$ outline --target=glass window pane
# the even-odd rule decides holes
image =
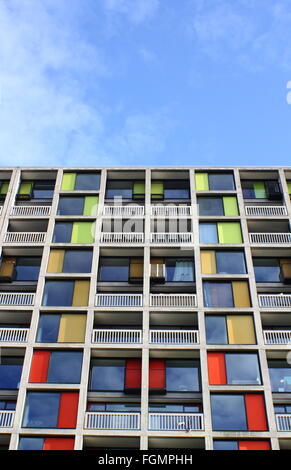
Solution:
[[[45,285],[43,299],[43,306],[71,306],[72,302],[74,286],[74,281],[47,281]]]
[[[43,450],[44,440],[43,438],[33,437],[20,437],[18,450]]]
[[[261,381],[260,372],[257,354],[245,354],[229,353],[225,354],[225,358],[227,374],[227,383],[231,385],[260,385]]]
[[[108,181],[107,186],[106,194],[106,198],[110,198],[119,197],[123,198],[132,199],[133,187],[133,182],[131,181],[121,181],[115,180],[117,181]]]
[[[280,282],[280,264],[278,259],[272,258],[254,258],[253,261],[256,282]]]
[[[98,173],[77,173],[76,177],[75,190],[99,190],[100,184],[100,174]]]
[[[204,296],[204,302],[206,307],[232,307],[234,306],[232,290],[232,286],[231,282],[218,283],[216,282],[203,282]]]
[[[211,243],[218,243],[217,229],[217,225],[214,223],[202,223],[199,225],[200,235],[200,243],[210,244]]]
[[[56,314],[41,314],[39,322],[38,330],[37,335],[37,342],[45,342],[49,343],[57,342],[58,338],[60,319],[60,315]]]
[[[99,361],[94,361],[92,365],[91,371],[90,390],[111,391],[124,391],[125,371],[125,360],[101,360]]]
[[[73,224],[71,223],[56,223],[55,226],[52,243],[69,243],[71,242],[72,228]]]
[[[136,404],[118,403],[107,403],[106,406],[106,411],[113,411],[126,412],[124,413],[131,412],[139,412],[140,410],[140,405]]]
[[[76,351],[52,351],[50,356],[50,360],[48,374],[48,378],[47,382],[50,383],[77,384],[80,383],[82,363],[83,356],[82,352]]]
[[[91,272],[92,256],[92,251],[86,250],[67,250],[64,257],[63,272],[66,273],[87,273]]]
[[[222,198],[218,198],[200,197],[197,200],[199,208],[199,215],[202,216],[223,216],[224,214],[224,209],[223,202]]]
[[[234,441],[220,440],[215,440],[213,443],[213,449],[216,450],[237,450],[239,449],[238,444],[238,442],[233,440]]]
[[[20,281],[34,281],[38,280],[40,267],[41,259],[40,257],[18,257],[17,260],[14,273],[15,279],[15,280]]]
[[[83,215],[84,203],[84,197],[60,197],[59,202],[57,214],[60,215]]]
[[[233,176],[232,174],[222,173],[209,173],[209,189],[212,190],[234,190],[235,188]]]
[[[166,388],[167,392],[172,391],[200,391],[199,374],[199,364],[194,361],[166,361]]]
[[[51,180],[44,180],[42,181],[36,181],[34,182],[32,195],[34,199],[52,199],[54,193],[55,181]]]
[[[60,393],[50,393],[28,392],[26,402],[23,421],[23,427],[40,428],[56,428],[57,426],[60,397]]]
[[[189,186],[189,182],[187,181],[182,181],[177,180],[173,181],[164,181],[164,198],[167,199],[188,199],[190,196]]]
[[[291,392],[291,367],[287,362],[283,361],[269,361],[269,372],[272,389],[272,391],[281,392]]]
[[[194,282],[194,262],[190,259],[184,258],[179,259],[166,259],[166,282]]]
[[[18,389],[21,377],[22,369],[22,363],[20,364],[14,364],[8,363],[7,358],[6,359],[5,357],[1,359],[0,370],[0,389],[14,390]]]
[[[225,316],[208,315],[205,319],[206,333],[207,344],[228,344],[228,340],[226,320]]]
[[[245,260],[244,253],[239,251],[217,251],[216,256],[217,272],[220,274],[246,274]]]
[[[214,431],[243,430],[247,430],[247,423],[245,410],[244,395],[212,395],[211,398],[212,422],[212,426]]]
[[[127,282],[129,277],[129,258],[100,258],[100,263],[98,281],[104,281]]]

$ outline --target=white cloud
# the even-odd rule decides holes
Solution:
[[[130,22],[137,25],[150,18],[156,13],[159,7],[159,0],[105,0],[105,7],[108,12],[116,14],[122,14],[126,16]]]

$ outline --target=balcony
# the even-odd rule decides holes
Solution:
[[[51,211],[51,206],[39,206],[35,205],[33,206],[13,206],[10,213],[11,216],[36,217],[47,217],[50,215]]]
[[[150,307],[158,307],[175,308],[179,307],[184,308],[192,308],[197,306],[197,301],[196,294],[150,294]]]
[[[28,339],[29,329],[30,328],[13,328],[9,327],[11,328],[0,328],[0,342],[9,342],[26,343]]]
[[[247,216],[256,216],[260,217],[271,216],[286,216],[287,214],[287,210],[285,206],[267,206],[252,205],[250,206],[245,206],[245,212]]]
[[[199,344],[199,334],[198,330],[171,330],[150,330],[150,343],[155,344],[181,344],[185,345],[190,344]]]
[[[35,294],[33,293],[18,293],[4,292],[0,292],[0,306],[33,306],[34,304],[35,298]]]
[[[95,430],[140,430],[140,413],[122,413],[116,412],[112,413],[108,412],[87,412],[85,416],[85,423],[84,428],[90,430],[90,429]]]
[[[101,235],[101,240],[99,240],[103,243],[109,243],[113,244],[128,243],[132,244],[135,243],[143,243],[144,239],[144,234],[142,233],[128,232],[130,233],[122,232],[116,232],[118,233],[110,232],[103,232]]]
[[[263,335],[264,333],[264,341],[266,345],[290,345],[291,343],[291,330],[264,330]]]
[[[4,243],[23,244],[40,244],[44,243],[46,235],[46,232],[6,232],[4,238]]]
[[[199,413],[149,413],[149,430],[170,431],[201,431],[204,429],[204,425],[203,414]]]
[[[126,329],[94,329],[92,336],[92,343],[97,344],[138,344],[142,343],[142,330]]]
[[[120,205],[121,206],[113,205],[115,206],[110,205],[106,205],[103,209],[103,216],[112,217],[127,217],[144,216],[144,206],[138,205],[128,205],[124,206]]]
[[[277,430],[280,432],[290,432],[291,430],[291,414],[276,414],[276,418]]]
[[[152,205],[151,208],[151,216],[158,217],[185,217],[190,216],[192,215],[191,206],[173,205]]]
[[[143,298],[142,294],[96,294],[95,306],[100,307],[141,307],[143,303],[142,298]]]
[[[251,243],[256,244],[290,244],[291,242],[291,233],[288,232],[284,233],[262,233],[258,232],[256,233],[249,233],[249,238]]]
[[[291,294],[260,294],[259,296],[258,294],[259,306],[262,308],[290,308],[291,306]]]
[[[166,232],[162,233],[151,233],[151,243],[163,243],[161,244],[169,243],[173,244],[175,243],[180,244],[189,243],[193,243],[193,234],[191,233],[183,233]]]
[[[13,426],[15,411],[0,410],[0,428],[12,428]]]

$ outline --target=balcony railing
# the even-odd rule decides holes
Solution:
[[[119,329],[94,329],[92,336],[92,343],[107,344],[134,344],[142,342],[142,330],[126,329],[125,330]]]
[[[151,242],[154,243],[177,243],[181,244],[186,243],[193,243],[193,234],[191,233],[184,233],[164,232],[162,233],[151,233]]]
[[[191,216],[191,206],[169,205],[155,205],[151,206],[151,215],[157,217],[178,217]]]
[[[258,294],[259,306],[262,308],[290,308],[291,306],[291,294],[260,294],[259,296]]]
[[[22,216],[27,217],[40,216],[40,217],[44,216],[46,217],[50,215],[51,210],[51,206],[13,206],[10,213],[11,216]]]
[[[245,206],[245,211],[247,216],[283,216],[287,215],[287,210],[285,206]]]
[[[287,331],[288,330],[264,330],[263,335],[264,333],[264,340],[265,344],[272,345],[290,345],[291,343],[291,330]]]
[[[144,234],[142,233],[128,232],[130,233],[122,232],[103,232],[101,235],[101,242],[104,243],[111,243],[115,244],[124,243],[143,243],[144,239]]]
[[[0,342],[22,342],[24,343],[28,341],[29,328],[14,328],[11,327],[7,328],[0,328]]]
[[[203,414],[199,413],[192,414],[188,413],[149,413],[149,430],[158,430],[165,431],[163,430],[172,431],[198,431],[204,429],[204,425]]]
[[[142,306],[142,294],[96,294],[96,301],[95,306],[100,307],[138,307]]]
[[[144,206],[138,205],[130,205],[126,206],[104,206],[103,211],[103,215],[109,217],[126,217],[143,216],[144,214]]]
[[[150,343],[161,344],[199,344],[199,334],[198,330],[150,330]]]
[[[164,307],[169,308],[173,307],[175,308],[179,307],[188,308],[192,308],[197,306],[196,294],[150,294],[150,307]]]
[[[9,428],[13,427],[13,426],[15,411],[9,410],[10,411],[4,410],[0,410],[0,428]]]
[[[5,244],[6,243],[29,243],[27,244],[34,243],[38,244],[40,243],[44,243],[46,234],[46,232],[6,232],[4,239]]]
[[[249,234],[250,240],[251,243],[260,244],[290,244],[291,242],[291,233],[287,232],[285,233],[251,233]]]
[[[0,292],[0,306],[32,306],[34,305],[35,295],[34,293],[12,293]]]
[[[280,431],[285,432],[290,432],[291,430],[291,414],[276,414],[276,419],[277,429],[280,433]]]
[[[108,412],[87,412],[85,416],[85,429],[104,430],[108,429],[109,430],[140,430],[140,413],[122,413],[116,412],[112,413]]]

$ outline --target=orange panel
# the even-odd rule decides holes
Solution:
[[[246,394],[245,397],[246,410],[248,426],[248,430],[253,431],[264,431],[268,429],[265,408],[264,398],[263,394]]]
[[[43,450],[74,450],[74,438],[45,438],[44,441],[44,445]]]
[[[208,353],[208,366],[209,384],[212,385],[222,385],[227,384],[227,379],[224,353],[218,353],[210,352],[212,353]]]
[[[58,428],[75,428],[76,426],[77,415],[78,407],[79,394],[76,392],[61,392],[60,403],[58,421]]]
[[[239,441],[239,450],[271,450],[269,441],[259,441],[252,440],[248,441]]]
[[[50,351],[42,350],[34,350],[33,356],[30,373],[29,382],[34,383],[46,383],[47,379],[48,371],[50,356]]]
[[[132,389],[136,390],[140,390],[141,386],[141,360],[139,359],[130,359],[126,361],[125,382],[125,391],[132,391]]]

